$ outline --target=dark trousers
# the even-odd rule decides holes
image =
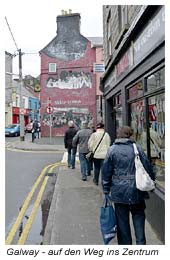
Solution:
[[[75,167],[75,163],[77,148],[75,147],[71,148],[73,147],[69,147],[68,149],[67,147],[68,155],[68,166],[74,168]]]
[[[136,244],[139,245],[144,245],[146,244],[145,231],[145,211],[144,213],[145,207],[145,203],[144,201],[138,204],[134,204],[128,205],[130,204],[115,203],[115,211],[117,219],[117,234],[118,244],[121,245],[130,245],[132,244],[132,240],[129,216],[131,212],[135,234],[136,240]]]
[[[101,159],[93,158],[94,166],[94,178],[93,180],[97,185],[99,181],[100,170],[101,172],[103,164],[104,159]]]

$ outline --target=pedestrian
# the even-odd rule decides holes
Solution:
[[[32,142],[34,142],[35,137],[36,139],[36,134],[38,130],[39,127],[37,119],[35,119],[33,123],[32,134]]]
[[[79,156],[80,164],[82,179],[83,181],[87,181],[87,176],[90,176],[91,174],[90,164],[89,163],[86,157],[86,155],[89,151],[88,146],[88,142],[89,138],[92,133],[92,130],[88,128],[88,123],[85,121],[83,121],[81,126],[81,130],[78,131],[73,139],[73,144],[74,148],[77,144],[79,148]]]
[[[97,127],[96,132],[95,132],[91,135],[88,142],[88,146],[89,150],[93,152],[95,151],[93,159],[94,167],[94,176],[93,180],[94,184],[98,185],[99,181],[100,172],[102,168],[103,162],[107,152],[108,148],[110,147],[111,141],[109,134],[104,130],[104,124],[100,122],[100,123],[97,124],[96,129]]]
[[[74,122],[70,120],[68,123],[68,127],[69,127],[66,131],[64,137],[64,141],[65,147],[67,150],[68,154],[68,158],[67,163],[68,161],[68,167],[74,169],[75,169],[75,163],[77,148],[77,146],[73,147],[72,144],[73,137],[76,135],[77,131],[75,127]]]
[[[96,132],[95,126],[94,125],[92,120],[90,123],[89,121],[88,128],[92,130],[92,133]],[[93,171],[93,167],[94,169],[93,164],[93,160],[89,160],[90,171],[90,175],[91,175],[91,171]]]
[[[104,194],[109,194],[111,191],[111,198],[114,203],[116,216],[117,220],[117,237],[119,245],[131,245],[132,243],[131,231],[129,218],[129,214],[131,213],[136,239],[136,244],[141,245],[146,244],[145,231],[145,199],[149,198],[148,192],[138,190],[136,187],[135,174],[135,155],[133,147],[134,140],[132,138],[133,133],[132,129],[128,126],[124,126],[119,128],[117,132],[117,138],[113,144],[108,150],[106,157],[103,164],[102,175],[102,182],[103,190]],[[141,146],[137,145],[138,150],[140,159],[144,167],[150,176],[153,180],[155,179],[154,175],[153,170],[149,161]]]

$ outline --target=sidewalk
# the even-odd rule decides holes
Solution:
[[[103,197],[101,185],[97,186],[93,184],[92,180],[92,176],[88,176],[88,181],[83,182],[81,178],[79,166],[77,163],[76,169],[70,169],[65,166],[60,167],[55,187],[55,189],[47,223],[43,243],[45,245],[103,245],[102,237],[101,237],[99,220],[100,210],[103,201]],[[146,237],[148,245],[162,245],[161,241],[157,238],[149,223],[146,220]],[[117,245],[117,241],[116,238],[109,243],[112,245]],[[135,244],[134,236],[133,232],[133,243]]]
[[[72,169],[62,166],[58,169],[56,169],[57,175],[57,180],[55,186],[54,192],[44,236],[43,243],[45,245],[103,245],[102,237],[101,237],[99,220],[100,210],[103,201],[103,197],[101,184],[98,186],[94,185],[92,181],[92,176],[88,176],[88,181],[83,182],[81,179],[80,167],[77,161],[76,169]],[[28,138],[24,141],[18,141],[10,145],[10,148],[26,150],[45,151],[60,151],[64,153],[63,159],[66,163],[67,158],[63,143],[63,137],[58,137],[50,139],[46,138],[35,139],[34,144]],[[159,240],[148,222],[146,220],[146,237],[148,245],[162,245],[161,241]],[[109,243],[117,245],[116,238]],[[134,233],[133,235],[133,242],[134,240]]]
[[[37,139],[38,138],[36,138],[33,143],[32,140],[31,135],[26,134],[28,135],[25,136],[25,141],[21,141],[19,140],[15,142],[10,142],[12,143],[8,144],[8,148],[14,149],[18,149],[32,151],[60,151],[64,152],[65,151],[63,137],[59,137],[53,138],[45,137]]]

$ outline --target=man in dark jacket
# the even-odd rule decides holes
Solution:
[[[69,121],[68,124],[69,127],[67,131],[65,132],[64,139],[65,148],[67,149],[68,155],[68,166],[69,168],[72,167],[72,169],[75,169],[75,161],[77,149],[76,145],[74,148],[72,145],[72,141],[74,136],[76,135],[77,131],[74,125],[74,122],[73,121]]]
[[[123,245],[127,245],[132,244],[132,240],[129,219],[129,213],[131,213],[135,232],[136,240],[136,244],[146,244],[145,231],[145,199],[150,197],[147,192],[138,190],[136,187],[135,175],[136,171],[135,166],[135,155],[133,147],[133,143],[134,141],[130,138],[133,133],[130,127],[124,126],[118,129],[117,138],[112,146],[108,150],[106,157],[103,164],[102,175],[102,179],[103,191],[105,195],[111,192],[111,198],[114,203],[115,207],[115,211],[117,219],[117,228],[118,226],[117,234],[118,244]],[[150,176],[153,180],[155,179],[151,165],[141,147],[137,145],[138,150],[140,159],[144,167]]]
[[[35,119],[33,123],[32,134],[32,142],[34,142],[34,140],[36,137],[36,133],[38,132],[39,126],[37,119]],[[39,135],[38,133],[38,137],[39,139]]]

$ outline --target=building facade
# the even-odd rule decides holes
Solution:
[[[134,131],[134,137],[137,143],[141,145],[152,163],[156,174],[156,188],[154,192],[150,193],[150,200],[147,201],[147,218],[150,223],[161,240],[164,242],[165,237],[164,233],[165,229],[165,159],[165,6],[136,6],[128,5],[116,6],[105,5],[103,8],[103,20],[104,36],[103,41],[105,68],[105,72],[102,78],[100,87],[103,92],[105,99],[105,117],[106,127],[113,140],[116,138],[116,129],[123,125],[130,125]]]
[[[93,121],[94,125],[96,122],[96,75],[93,71],[93,65],[96,61],[96,46],[92,44],[91,40],[81,35],[80,30],[80,13],[70,13],[57,16],[57,36],[44,48],[40,51],[41,61],[41,74],[40,78],[41,92],[40,96],[41,104],[41,130],[42,136],[49,136],[49,126],[52,126],[51,132],[52,136],[63,135],[68,126],[67,127],[68,120],[73,120],[77,126],[79,128],[83,120],[89,121]]]
[[[21,87],[18,79],[13,79],[14,76],[13,71],[13,55],[7,52],[5,52],[5,126],[8,126],[10,124],[20,123],[20,116],[21,110],[20,112],[21,96],[20,87]],[[22,112],[24,116],[24,125],[28,124],[31,120],[37,119],[40,120],[40,115],[39,111],[40,107],[39,98],[39,94],[36,94],[34,90],[34,86],[38,86],[39,84],[39,80],[34,78],[30,76],[25,76],[22,83],[22,97],[23,105]],[[31,81],[33,83],[30,83],[30,79]]]

